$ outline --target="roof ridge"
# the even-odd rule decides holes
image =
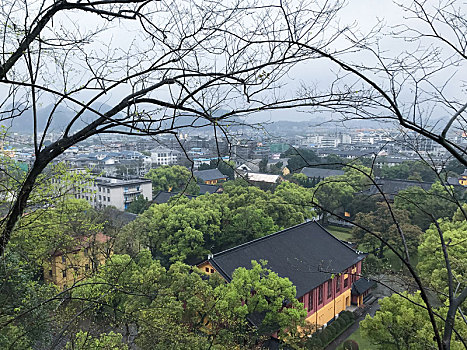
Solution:
[[[265,236],[261,237],[255,239],[241,244],[227,249],[217,253],[213,254],[213,258],[222,254],[236,250],[244,246],[245,246],[264,240],[277,236],[285,232],[286,231],[293,229],[300,226],[312,223],[318,223],[314,220],[308,220],[306,221],[301,223],[284,229]]]

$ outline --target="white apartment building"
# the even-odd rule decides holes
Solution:
[[[86,188],[76,189],[74,192],[74,197],[78,199],[86,199],[94,208],[101,208],[109,206],[112,206],[120,210],[126,210],[131,202],[141,195],[148,201],[152,201],[152,184],[151,180],[145,179],[136,179],[124,180],[107,177],[96,177]]]
[[[167,148],[163,147],[159,147],[152,151],[151,152],[151,161],[153,166],[156,165],[171,165],[176,164],[181,156],[181,152]]]

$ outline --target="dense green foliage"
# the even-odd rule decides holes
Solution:
[[[422,307],[417,305],[425,305],[419,293],[412,295],[405,292],[401,296],[394,294],[379,301],[381,307],[376,313],[374,317],[367,315],[365,319],[359,323],[362,335],[374,344],[375,349],[388,350],[424,350],[437,348],[433,335],[433,330],[429,318],[428,312]],[[460,334],[467,334],[467,325],[459,318],[456,323],[456,328]],[[451,342],[451,349],[456,350],[465,349],[461,342],[456,340],[454,336]],[[442,315],[446,315],[446,308],[443,307],[435,311]],[[444,324],[440,318],[438,318],[438,326],[442,332]]]
[[[215,275],[207,280],[202,272],[181,263],[176,263],[166,270],[157,260],[152,260],[149,251],[142,251],[133,260],[127,255],[115,255],[93,278],[74,290],[72,296],[82,300],[91,300],[83,305],[77,302],[69,308],[85,308],[87,317],[100,325],[108,323],[124,329],[129,323],[138,329],[135,343],[143,349],[221,349],[242,348],[249,349],[273,331],[277,330],[284,341],[295,332],[289,332],[303,322],[306,312],[295,298],[295,288],[289,280],[282,278],[266,268],[264,263],[252,262],[252,269],[239,268],[234,272],[231,282],[226,284],[221,278]],[[250,326],[246,318],[262,314],[266,317],[259,321],[258,328]]]
[[[438,181],[431,186],[430,190],[426,191],[419,187],[413,186],[399,192],[394,201],[395,207],[409,212],[411,222],[419,227],[423,230],[426,230],[436,219],[451,217],[457,209],[457,205],[453,199],[453,189],[449,187],[445,188]]]
[[[127,206],[129,207],[125,210],[131,213],[137,214],[141,214],[142,213],[149,208],[150,204],[150,202],[144,198],[145,197],[141,195],[137,197],[136,198],[136,199]]]
[[[182,192],[188,194],[192,194],[196,195],[199,194],[199,188],[193,175],[186,167],[176,165],[174,166],[162,166],[150,170],[145,176],[146,178],[151,180],[153,185],[153,193],[154,195],[161,191],[178,192]]]
[[[303,168],[308,166],[311,164],[317,164],[322,163],[320,159],[313,150],[301,148],[298,149],[294,148],[290,148],[282,154],[281,153],[281,158],[289,158],[288,167],[291,172],[300,172]]]
[[[337,337],[345,330],[352,325],[355,321],[355,317],[353,313],[348,311],[342,311],[337,319],[325,328],[313,334],[313,336],[307,340],[306,345],[306,349],[316,350],[323,349]]]
[[[224,184],[224,192],[220,194],[208,194],[191,199],[180,197],[174,198],[166,204],[153,205],[120,233],[117,245],[123,248],[122,252],[135,254],[134,245],[125,243],[129,240],[139,242],[150,249],[154,257],[161,260],[165,267],[176,261],[183,261],[189,263],[193,263],[205,258],[208,253],[221,251],[225,249],[303,222],[307,218],[312,217],[313,213],[310,206],[311,200],[311,192],[297,185],[290,183],[279,184],[274,192],[263,191],[257,188],[232,182]]]
[[[82,236],[89,236],[94,235],[102,230],[102,225],[97,219],[97,214],[91,207],[89,203],[84,200],[62,198],[62,201],[57,203],[55,207],[37,209],[22,218],[12,236],[10,244],[10,249],[21,252],[23,257],[41,267],[46,260],[50,257],[51,252],[65,250],[74,244],[74,238]]]
[[[439,298],[445,302],[448,294],[448,276],[440,241],[440,234],[436,226],[432,225],[423,236],[423,240],[418,249],[419,255],[419,262],[417,266],[421,277],[430,287],[437,292]],[[467,241],[466,237],[467,227],[467,221],[463,215],[458,211],[452,220],[446,219],[439,221],[439,226],[446,244],[446,248],[455,282],[455,288],[460,291],[467,287]]]
[[[404,254],[404,248],[403,239],[401,234],[402,232],[410,254],[415,254],[422,235],[421,229],[417,226],[410,224],[409,213],[404,210],[392,208],[392,215],[386,204],[381,203],[377,206],[377,210],[367,213],[357,213],[355,221],[358,225],[353,227],[351,232],[353,236],[354,241],[359,244],[360,249],[371,252],[378,256],[379,258],[383,258],[387,247],[379,238],[381,238],[388,243],[397,249],[399,253]],[[376,235],[373,235],[358,227],[362,226]]]
[[[48,315],[58,305],[58,300],[49,299],[56,295],[57,289],[53,286],[42,284],[40,280],[40,270],[33,264],[26,262],[18,253],[7,250],[0,258],[0,349],[22,350],[29,349],[35,344],[41,344],[49,341],[51,324]],[[36,307],[42,303],[44,304],[39,308]]]
[[[122,335],[117,333],[111,332],[107,334],[103,333],[95,337],[87,332],[79,331],[72,339],[72,340],[66,343],[65,349],[68,350],[127,350],[128,346],[122,342]]]
[[[401,164],[392,166],[384,165],[380,168],[375,169],[376,176],[383,178],[392,179],[415,180],[420,181],[430,182],[434,182],[437,178],[436,174],[433,170],[427,163],[420,161],[408,161]]]
[[[370,169],[360,165],[356,165],[349,167],[345,167],[345,175],[333,176],[328,177],[320,182],[312,189],[314,198],[324,210],[317,210],[322,216],[323,223],[326,223],[328,212],[342,214],[351,210],[355,206],[351,204],[353,200],[358,199],[357,193],[368,187],[371,182],[368,174],[371,174]]]

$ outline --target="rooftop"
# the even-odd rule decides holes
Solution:
[[[297,287],[297,297],[301,296],[328,280],[335,273],[339,273],[363,259],[367,255],[355,251],[335,237],[315,221],[310,221],[246,243],[213,255],[208,258],[215,269],[229,281],[235,269],[239,267],[251,268],[251,260],[264,260],[268,262],[266,267],[277,273],[281,277],[287,277]]]
[[[211,169],[196,171],[194,172],[194,176],[204,181],[210,181],[219,179],[223,179],[227,178],[227,176],[223,174],[216,168],[217,169]]]
[[[147,179],[132,179],[126,180],[108,177],[98,177],[94,180],[97,184],[102,185],[109,187],[117,187],[131,185],[143,184],[147,183],[151,183],[151,180]]]
[[[310,167],[306,167],[301,170],[301,173],[305,175],[310,178],[319,178],[323,179],[332,176],[344,175],[344,171],[340,170],[336,170],[321,168]]]

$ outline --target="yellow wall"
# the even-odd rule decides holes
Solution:
[[[349,289],[327,304],[320,309],[316,312],[307,317],[306,321],[317,326],[321,326],[327,323],[338,314],[346,309],[350,305],[351,301],[351,290]]]
[[[63,289],[67,286],[69,286],[76,282],[84,279],[89,276],[96,267],[95,265],[93,268],[93,262],[97,262],[101,265],[105,263],[106,257],[102,252],[95,253],[91,256],[85,254],[83,249],[78,251],[72,252],[61,255],[51,257],[50,261],[44,264],[44,279],[49,282],[53,283]],[[66,271],[66,277],[63,277],[63,271]],[[61,259],[65,256],[65,262]],[[52,276],[50,276],[50,270],[52,270]]]
[[[209,275],[215,272],[217,272],[216,271],[209,262],[208,263],[207,261],[198,266],[198,268],[203,272]],[[207,272],[206,270],[206,266],[209,270]]]

